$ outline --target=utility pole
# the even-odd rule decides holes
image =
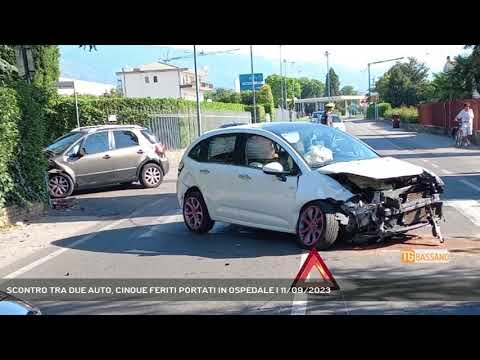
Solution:
[[[251,65],[251,71],[252,85],[253,99],[253,103],[254,123],[257,123],[256,104],[255,82],[254,74],[253,59],[253,47],[254,46],[250,45]]]
[[[287,79],[287,61],[288,60],[284,59],[284,73],[285,73],[283,85],[284,86],[285,102],[285,107],[288,111],[289,110],[288,103],[288,96]]]
[[[331,95],[330,75],[329,69],[330,71],[329,62],[329,57],[330,53],[327,51],[326,50],[325,55],[327,59],[327,94],[329,98]]]
[[[197,120],[198,132],[198,136],[201,136],[202,131],[201,126],[202,125],[201,120],[201,116],[199,98],[199,81],[197,69],[197,62],[196,45],[193,45],[194,49],[194,64],[195,76],[196,102]]]
[[[283,101],[284,97],[283,92],[283,77],[282,58],[282,45],[280,45],[280,80],[281,98],[281,103],[279,100],[279,103],[282,115],[282,121],[283,119]]]
[[[370,76],[371,76],[370,73],[370,65],[371,65],[369,62],[368,67],[368,96],[370,96],[371,89]]]

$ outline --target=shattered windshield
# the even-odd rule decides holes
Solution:
[[[312,168],[316,168],[338,162],[345,162],[357,160],[364,160],[380,157],[376,153],[360,141],[349,135],[331,128],[325,126],[313,125],[307,126],[298,124],[297,126],[290,126],[284,129],[272,129],[272,131],[283,137],[286,141],[290,143]]]
[[[83,132],[71,132],[62,137],[58,139],[52,144],[47,147],[47,150],[52,152],[56,154],[60,154],[61,153],[65,150],[72,144],[83,136]]]

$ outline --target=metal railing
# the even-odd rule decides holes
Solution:
[[[179,149],[187,147],[190,143],[198,137],[198,132],[197,117],[195,112],[187,112],[189,113],[167,114],[152,114],[146,124],[163,144],[169,149]],[[218,128],[224,124],[241,122],[244,123],[251,123],[251,112],[202,112],[202,133]]]

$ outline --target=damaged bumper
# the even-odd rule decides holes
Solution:
[[[349,236],[347,237],[353,242],[364,242],[375,237],[379,242],[384,238],[403,233],[429,225],[432,225],[432,233],[442,241],[439,225],[439,220],[443,218],[442,205],[439,194],[443,191],[443,185],[436,180],[432,179],[428,182],[418,183],[394,189],[375,191],[370,191],[367,196],[356,196],[348,201],[340,204],[337,218]]]

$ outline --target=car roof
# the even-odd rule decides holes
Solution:
[[[82,132],[86,132],[90,133],[103,130],[127,129],[144,129],[146,128],[138,125],[130,125],[126,124],[124,125],[99,125],[80,127],[73,129],[72,132],[78,131]]]

